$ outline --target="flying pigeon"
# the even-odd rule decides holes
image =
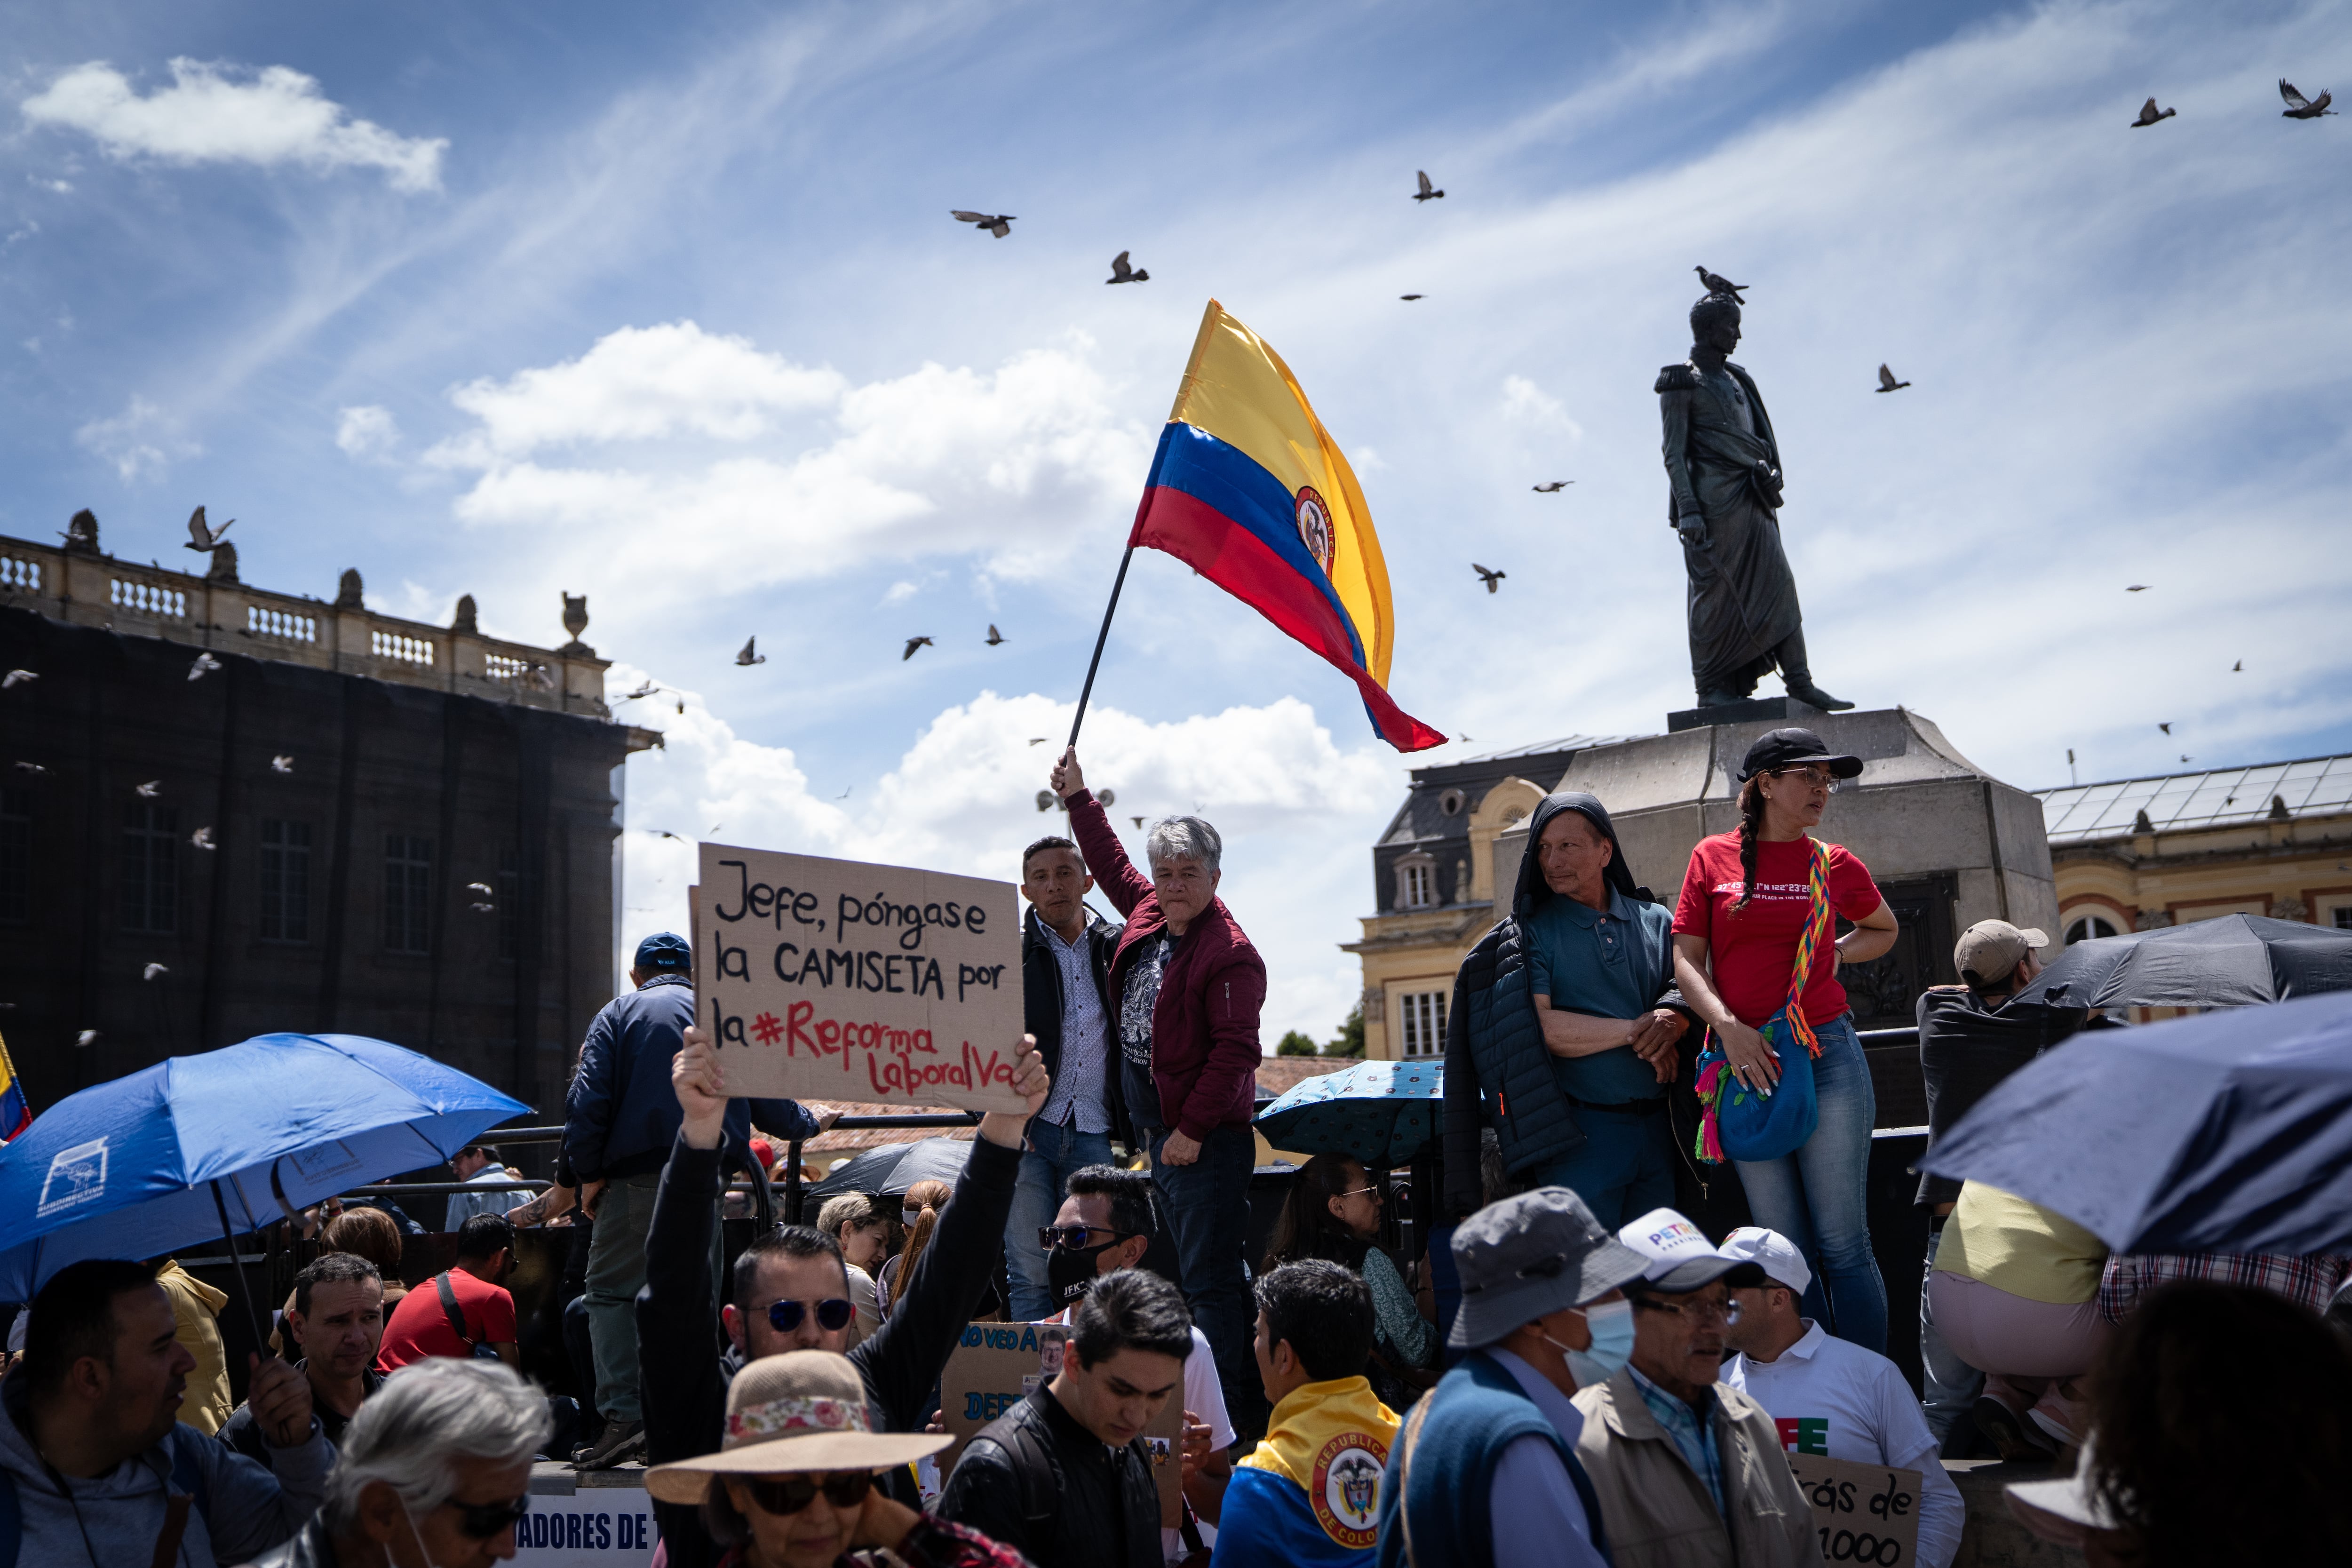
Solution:
[[[2160,731],[2168,735],[2170,732],[2170,723],[2168,721],[2159,721],[2159,727]]]
[[[624,695],[620,700],[635,700],[652,696],[662,689],[648,679],[636,689]]]
[[[1140,816],[1135,816],[1130,818],[1137,829],[1140,830],[1146,818]]]
[[[2178,111],[2169,107],[2159,110],[2155,97],[2150,97],[2146,101],[2132,124],[2135,129],[2154,125],[2162,119],[2171,117]]]
[[[919,636],[907,638],[901,662],[910,659],[921,646],[935,646],[931,637],[927,636]]]
[[[236,520],[232,519],[215,529],[207,527],[205,506],[198,505],[188,521],[189,542],[183,547],[195,552],[208,553],[218,548],[224,536]]]
[[[1473,562],[1473,570],[1484,582],[1490,595],[1496,593],[1498,583],[1508,574],[1503,571],[1488,569]]]
[[[21,668],[8,670],[5,677],[0,677],[0,689],[12,689],[21,683],[27,683],[39,679],[37,673]]]
[[[1462,743],[1471,743],[1472,738],[1464,733],[1460,733],[1457,737],[1458,742]]]
[[[2278,85],[2283,99],[2287,106],[2282,117],[2308,120],[2336,112],[2328,107],[2332,100],[2332,90],[2324,90],[2315,100],[2308,100],[2284,79],[2281,79]]]
[[[756,637],[747,638],[746,643],[735,657],[736,665],[747,667],[766,663],[766,656],[755,654],[754,647]]]
[[[2150,585],[2145,584],[2131,584],[2126,587],[2126,591],[2129,593],[2136,593],[2147,591]]]
[[[195,829],[191,836],[191,842],[194,847],[208,851],[217,850],[218,846],[213,841],[211,826],[202,826]]]
[[[1016,220],[1013,215],[990,215],[953,208],[951,215],[956,220],[975,225],[977,228],[992,234],[1000,239],[1008,236],[1010,223]]]
[[[480,894],[484,899],[492,898],[494,889],[487,884],[477,881],[466,884],[466,890]]]
[[[271,760],[270,765],[273,772],[289,775],[293,771],[293,757],[289,754],[274,754]]]
[[[1110,262],[1113,276],[1106,280],[1107,284],[1134,283],[1148,280],[1150,277],[1148,270],[1132,269],[1129,265],[1129,251],[1123,250]]]
[[[2180,763],[2185,765],[2193,763],[2193,758],[2187,754],[2181,754],[2179,759]]]
[[[994,623],[990,623],[988,629],[988,635],[985,640],[987,646],[997,646],[1007,640],[1002,636]]]
[[[2242,659],[2233,662],[2232,672],[2242,672]]]
[[[1750,286],[1736,284],[1700,265],[1694,268],[1701,278],[1704,286],[1712,295],[1728,295],[1744,305],[1743,289]]]
[[[1418,190],[1412,197],[1417,203],[1444,197],[1445,191],[1434,187],[1425,172],[1417,171]]]
[[[161,780],[152,780],[135,785],[135,794],[143,798],[156,798],[160,794]]]
[[[1036,737],[1029,739],[1027,743],[1031,746],[1047,742],[1050,737]]]
[[[489,902],[482,901],[471,901],[468,908],[476,912],[495,912],[495,905]]]
[[[1874,391],[1883,394],[1911,386],[1909,381],[1897,381],[1886,364],[1882,363],[1878,371],[1879,386]]]
[[[1535,484],[1531,489],[1538,493],[1555,493],[1576,481],[1556,481]]]
[[[170,973],[167,965],[160,963],[149,963],[144,967],[142,979],[151,982]]]
[[[846,787],[835,800],[846,799],[854,790],[854,785]]]
[[[44,774],[48,771],[43,765],[25,761],[18,761],[14,763],[15,768],[36,776]]]
[[[1421,300],[1425,296],[1420,293],[1406,293],[1399,297],[1402,300],[1410,301]]]
[[[99,1037],[99,1032],[94,1029],[85,1029],[79,1032],[75,1043],[78,1047],[87,1047],[94,1044]]]
[[[222,668],[222,665],[206,651],[202,651],[191,665],[187,679],[192,681],[201,679],[204,675]]]

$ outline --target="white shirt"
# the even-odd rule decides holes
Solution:
[[[1919,1562],[1926,1568],[1948,1568],[1958,1552],[1966,1508],[1940,1459],[1938,1442],[1927,1428],[1917,1400],[1898,1368],[1885,1356],[1826,1334],[1818,1323],[1806,1319],[1806,1332],[1774,1361],[1762,1363],[1741,1352],[1723,1366],[1721,1380],[1749,1396],[1774,1418],[1785,1449],[1848,1461],[1919,1471]]]
[[[1112,1131],[1106,1102],[1112,1050],[1108,1018],[1093,974],[1091,936],[1085,928],[1092,914],[1081,909],[1082,932],[1077,943],[1066,942],[1055,929],[1031,912],[1056,964],[1062,996],[1060,1064],[1040,1114],[1049,1125],[1075,1124],[1080,1133],[1104,1133]]]
[[[1531,1434],[1514,1440],[1497,1459],[1489,1492],[1493,1556],[1496,1563],[1543,1563],[1559,1568],[1605,1568],[1605,1561],[1592,1546],[1591,1524],[1572,1479],[1549,1444]],[[1517,1354],[1495,1346],[1483,1352],[1510,1373],[1572,1453],[1580,1436],[1584,1418],[1567,1394]]]

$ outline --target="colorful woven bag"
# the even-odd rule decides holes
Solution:
[[[1783,1005],[1759,1030],[1780,1061],[1780,1074],[1775,1089],[1769,1093],[1749,1089],[1732,1075],[1721,1045],[1710,1028],[1697,1062],[1696,1090],[1703,1112],[1694,1153],[1701,1160],[1720,1164],[1724,1160],[1763,1161],[1783,1157],[1803,1145],[1817,1126],[1818,1111],[1812,1062],[1822,1048],[1801,1007],[1801,997],[1821,944],[1829,938],[1832,918],[1827,892],[1827,849],[1820,841],[1811,839],[1810,915],[1798,942],[1789,990]]]

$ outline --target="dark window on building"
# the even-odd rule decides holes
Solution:
[[[2352,905],[2336,907],[2332,912],[2333,928],[2341,931],[2352,931]]]
[[[430,951],[431,934],[432,841],[428,838],[392,833],[385,838],[384,894],[384,936],[387,951],[424,954]]]
[[[264,818],[260,826],[259,896],[258,936],[266,942],[303,942],[309,941],[310,882],[312,830],[307,822]]]
[[[521,942],[522,882],[519,851],[508,849],[500,851],[496,879],[497,956],[499,960],[511,962],[519,957]]]
[[[17,925],[28,923],[31,917],[31,805],[29,790],[20,786],[0,786],[0,923]]]
[[[127,931],[167,934],[177,931],[179,837],[175,807],[139,799],[126,807],[123,834],[121,889],[122,927]]]

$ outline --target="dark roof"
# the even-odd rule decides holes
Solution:
[[[1383,849],[1415,844],[1433,845],[1467,838],[1467,820],[1489,790],[1509,777],[1524,777],[1549,790],[1582,750],[1615,742],[1624,738],[1578,735],[1413,770],[1407,797],[1377,843]],[[1458,809],[1450,813],[1444,809],[1450,791],[1462,792]]]

